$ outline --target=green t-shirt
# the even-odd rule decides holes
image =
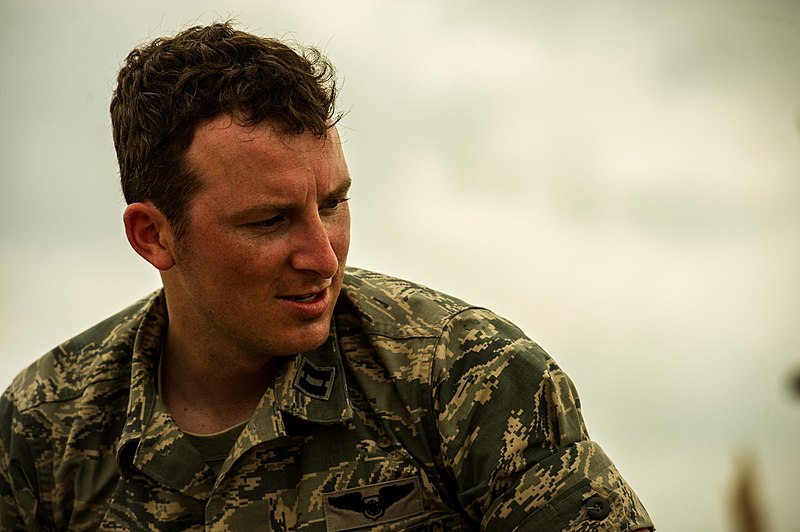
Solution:
[[[213,434],[204,435],[185,432],[184,433],[200,454],[204,462],[218,475],[222,466],[229,455],[232,448],[247,423],[243,422],[227,429]]]

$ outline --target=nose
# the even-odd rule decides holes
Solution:
[[[339,268],[339,261],[336,251],[333,247],[328,228],[318,216],[302,225],[304,230],[298,232],[295,236],[294,250],[291,256],[292,267],[298,270],[315,272],[324,279],[333,278]]]

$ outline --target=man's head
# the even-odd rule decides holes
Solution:
[[[201,184],[186,165],[185,156],[198,124],[221,114],[236,115],[245,126],[269,121],[292,133],[310,132],[322,138],[336,121],[334,117],[336,92],[335,73],[331,64],[315,49],[294,50],[281,41],[257,36],[236,30],[227,22],[208,26],[190,28],[171,38],[159,38],[132,51],[122,66],[110,107],[114,139],[120,170],[122,189],[127,203],[150,201],[167,217],[178,239],[184,232],[189,203]]]
[[[161,271],[169,314],[169,337],[182,340],[187,350],[200,346],[221,355],[237,353],[258,364],[264,355],[288,355],[316,348],[327,339],[333,309],[342,284],[349,243],[349,210],[346,202],[350,179],[332,114],[334,92],[331,66],[317,54],[308,59],[281,43],[235,31],[227,24],[188,30],[171,39],[159,39],[131,53],[121,71],[111,110],[124,191],[129,204],[123,218],[128,239],[136,252]]]

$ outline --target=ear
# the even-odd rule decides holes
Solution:
[[[149,201],[129,204],[124,212],[123,218],[127,239],[134,250],[142,257],[160,271],[165,271],[171,268],[175,263],[173,252],[173,237],[171,226],[166,218],[160,210]]]

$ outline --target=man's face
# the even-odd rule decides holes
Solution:
[[[211,335],[216,349],[231,348],[244,353],[278,356],[313,350],[327,339],[334,305],[341,288],[349,242],[350,215],[346,201],[350,180],[337,132],[332,128],[325,140],[306,133],[301,135],[279,133],[270,123],[244,128],[225,115],[199,126],[187,153],[187,163],[202,183],[201,190],[191,201],[187,231],[175,248],[175,264],[164,276],[171,323],[200,338]]]

